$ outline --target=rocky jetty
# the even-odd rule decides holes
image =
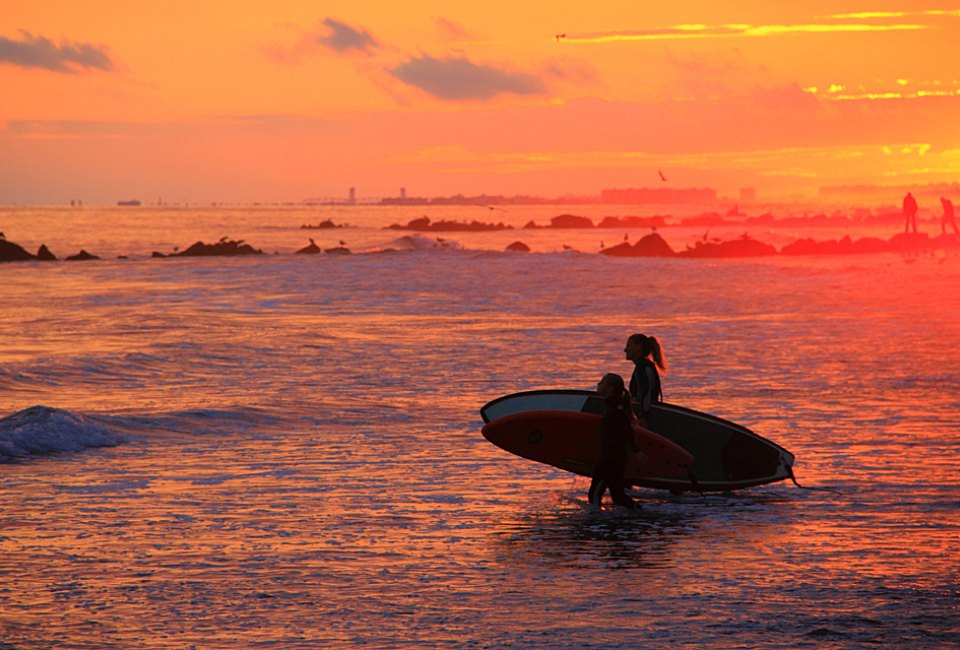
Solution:
[[[8,241],[4,238],[0,236],[0,262],[11,261],[57,261],[58,259],[49,249],[45,244],[40,246],[36,255],[31,254],[21,246],[13,242]],[[77,255],[65,258],[69,260],[99,259],[100,258],[82,250]]]
[[[254,255],[263,255],[263,250],[256,249],[240,240],[229,240],[226,236],[216,243],[212,244],[206,244],[200,240],[183,251],[166,255],[156,252],[152,253],[152,257],[196,257],[219,256]]]
[[[342,224],[338,224],[334,223],[331,219],[327,219],[317,224],[305,224],[301,225],[301,229],[329,229],[344,228],[348,226]]]
[[[36,257],[39,261],[57,261],[58,258],[49,250],[45,244],[40,246]]]
[[[848,255],[890,252],[897,253],[914,253],[931,252],[935,250],[960,249],[960,238],[952,235],[943,235],[933,238],[926,234],[897,234],[889,240],[873,237],[866,237],[855,240],[848,236],[838,239],[818,241],[811,238],[800,239],[784,246],[778,251],[775,246],[755,239],[746,234],[734,240],[722,240],[716,239],[699,241],[682,251],[675,252],[659,234],[653,232],[632,245],[627,242],[602,250],[601,254],[618,257],[664,257],[717,258],[737,258],[779,255],[799,256],[806,255]]]
[[[643,217],[633,216],[621,217],[607,216],[595,227],[599,228],[656,228],[665,226],[667,222],[665,216],[655,215],[650,217]]]
[[[307,246],[296,251],[295,254],[319,254],[321,251],[320,247],[316,245],[315,241],[311,237],[309,240],[310,244]]]
[[[101,258],[88,252],[85,250],[81,249],[80,253],[64,258],[68,261],[82,261],[97,260],[101,259]]]
[[[651,233],[642,238],[634,244],[625,242],[611,248],[602,250],[601,253],[605,255],[619,257],[670,257],[676,254],[666,241],[657,233]]]
[[[0,261],[25,261],[37,259],[38,258],[27,251],[19,245],[4,239],[0,239]]]
[[[584,229],[655,228],[667,226],[667,217],[656,215],[649,217],[628,216],[624,217],[608,216],[603,218],[600,223],[595,225],[591,219],[587,217],[569,214],[562,214],[552,218],[548,225],[540,225],[530,220],[522,229]]]
[[[537,224],[533,221],[530,221],[522,228],[527,229],[547,228],[564,229],[590,229],[594,228],[594,224],[590,218],[571,214],[562,214],[552,218],[549,225],[543,226]]]
[[[516,241],[506,246],[505,250],[515,252],[530,252],[531,249],[524,243],[520,241]]]
[[[811,238],[800,239],[782,247],[780,253],[784,255],[828,255],[884,252],[891,250],[890,243],[885,240],[871,237],[853,240],[848,236],[838,240],[817,241]]]
[[[927,252],[942,249],[960,248],[960,239],[952,235],[941,235],[933,239],[927,233],[900,233],[887,240],[874,237],[867,237],[854,240],[848,235],[838,240],[817,241],[810,238],[801,239],[782,247],[779,253],[785,255],[839,255],[862,254],[890,252],[907,253]]]
[[[392,224],[385,229],[402,230],[409,230],[423,232],[478,232],[495,231],[512,229],[512,226],[501,223],[489,223],[477,221],[464,222],[449,220],[444,220],[433,222],[426,215],[409,221],[406,225]]]
[[[960,250],[960,236],[951,233],[932,236],[926,233],[899,233],[888,239],[865,237],[854,239],[848,235],[840,239],[820,240],[801,238],[785,245],[779,250],[773,245],[756,239],[745,233],[736,239],[724,240],[706,235],[683,250],[675,251],[655,229],[634,243],[626,241],[600,251],[603,255],[614,257],[746,258],[778,255],[793,256],[815,255],[828,256],[891,253],[910,255],[930,254],[942,250]],[[153,252],[153,258],[262,255],[263,251],[241,241],[224,238],[210,245],[199,241],[185,250],[168,254]],[[45,245],[41,245],[35,256],[20,245],[8,240],[0,233],[0,262],[25,261],[55,261],[59,259]],[[459,244],[439,237],[430,238],[416,234],[406,235],[385,250],[459,249]],[[313,254],[349,255],[353,253],[341,239],[338,246],[323,249],[310,237],[309,245],[296,251],[295,254]],[[572,227],[585,218],[572,215],[561,215],[553,219],[554,227]],[[99,260],[98,256],[82,249],[78,254],[63,258],[70,261]],[[519,239],[505,247],[506,252],[529,252],[531,248]],[[411,222],[417,230],[430,223],[427,217]],[[563,250],[573,250],[564,243]],[[122,255],[117,259],[128,259]]]
[[[717,242],[709,241],[697,241],[695,245],[677,253],[681,257],[708,258],[743,257],[755,257],[777,255],[777,250],[774,246],[752,238],[745,234],[737,239]]]

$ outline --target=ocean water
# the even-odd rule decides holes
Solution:
[[[302,209],[11,209],[0,211],[0,231],[33,251],[43,242],[61,257],[87,248],[100,262],[4,263],[0,338],[0,474],[0,648],[763,648],[956,647],[960,642],[960,426],[960,257],[954,253],[725,260],[611,259],[592,252],[639,233],[513,231],[404,237],[382,226],[419,216],[420,210],[353,207]],[[638,513],[586,504],[587,480],[509,455],[482,439],[479,406],[502,394],[534,388],[591,388],[603,372],[631,372],[621,352],[625,337],[636,330],[659,336],[667,352],[666,399],[742,423],[794,452],[800,486],[784,483],[707,496],[636,489]],[[224,237],[242,238],[269,254],[255,257],[150,259],[148,254]],[[509,211],[437,212],[438,218],[545,222],[560,209],[510,207]],[[293,256],[310,236],[325,248],[345,241],[356,255]],[[704,234],[678,229],[663,234],[676,249]],[[352,227],[328,231],[299,229],[327,218]],[[532,245],[531,255],[500,252],[517,238]]]

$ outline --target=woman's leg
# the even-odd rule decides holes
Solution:
[[[591,504],[600,506],[602,500],[603,494],[607,486],[606,484],[606,480],[601,474],[595,474],[592,480],[588,493],[588,499]]]

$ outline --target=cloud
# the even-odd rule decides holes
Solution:
[[[26,68],[38,68],[61,73],[76,73],[81,69],[97,69],[107,71],[114,70],[114,64],[105,46],[62,41],[59,45],[44,37],[36,36],[20,29],[20,41],[0,36],[0,63],[6,63]]]
[[[708,54],[679,54],[672,50],[664,49],[664,66],[673,73],[666,79],[671,88],[664,88],[662,92],[671,94],[676,97],[694,98],[704,98],[723,96],[736,93],[738,88],[742,88],[755,82],[759,72],[747,63],[739,49],[712,51]]]
[[[543,75],[575,84],[582,85],[594,84],[598,82],[599,76],[595,68],[585,61],[574,59],[562,59],[549,61],[543,68]]]
[[[266,58],[280,65],[300,65],[304,59],[317,56],[328,50],[341,54],[362,53],[370,56],[381,44],[365,29],[352,27],[333,18],[326,18],[316,28],[300,34],[297,42],[291,45],[277,42],[264,44],[261,49]]]
[[[466,40],[472,37],[468,30],[459,23],[443,17],[437,17],[435,22],[441,33],[444,37],[450,40],[459,41]]]
[[[347,53],[353,51],[357,51],[369,54],[373,50],[379,47],[379,43],[367,30],[355,28],[332,18],[325,18],[322,23],[327,29],[327,33],[315,35],[316,41],[330,49],[340,53]]]
[[[439,99],[450,100],[476,100],[489,99],[501,94],[534,95],[545,93],[547,89],[540,79],[526,73],[480,64],[475,64],[465,58],[455,57],[439,59],[427,55],[411,59],[387,71],[394,77],[408,84],[419,88]]]
[[[78,120],[12,120],[5,123],[0,121],[0,132],[16,138],[29,140],[84,139],[104,141],[125,138],[152,138],[190,141],[208,134],[215,134],[219,137],[238,135],[245,137],[267,134],[277,137],[328,137],[332,132],[344,129],[343,123],[335,119],[306,117],[294,115],[245,114],[221,116],[182,122],[158,121],[154,122]]]

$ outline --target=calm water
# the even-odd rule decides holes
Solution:
[[[349,210],[11,210],[0,212],[0,231],[31,250],[45,242],[61,257],[85,248],[106,258],[100,262],[0,264],[4,298],[0,321],[0,417],[42,404],[18,429],[0,424],[0,455],[26,454],[0,466],[0,648],[313,648],[330,647],[755,648],[956,647],[960,642],[960,467],[955,456],[960,440],[960,256],[811,258],[710,261],[623,259],[560,251],[565,243],[592,252],[604,234],[587,231],[451,235],[461,248],[340,256],[293,256],[311,235],[324,247],[343,239],[357,251],[387,248],[401,234],[380,229],[420,213]],[[828,489],[806,490],[785,483],[708,497],[639,490],[640,513],[586,505],[587,480],[511,456],[483,440],[478,408],[494,396],[529,388],[591,387],[604,371],[630,372],[620,352],[626,335],[638,329],[661,337],[670,360],[666,399],[740,422],[794,452],[801,484]],[[272,255],[256,258],[151,260],[149,254],[226,236],[243,238]],[[556,208],[511,208],[510,223],[550,219]],[[297,227],[330,217],[357,227],[308,233]],[[28,428],[52,450],[123,442],[54,453],[24,447]],[[496,253],[516,238],[534,245],[534,255]],[[703,233],[664,234],[676,249]],[[501,213],[435,216],[499,221]]]

